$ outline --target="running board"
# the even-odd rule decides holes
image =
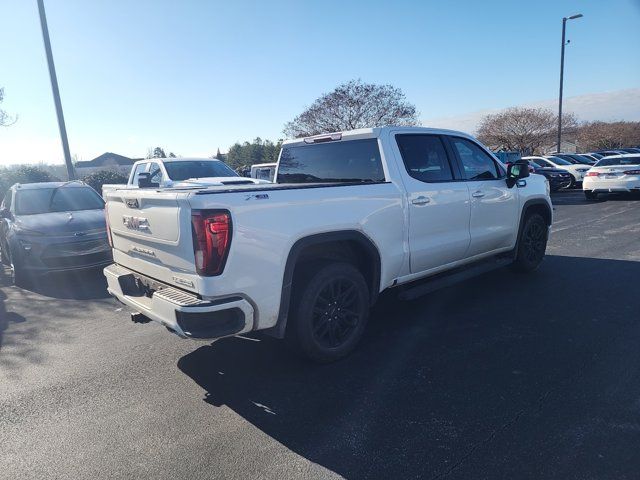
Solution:
[[[495,257],[475,263],[469,266],[456,269],[451,272],[444,272],[429,278],[418,281],[419,285],[408,286],[399,294],[398,298],[403,301],[412,300],[441,289],[452,286],[458,283],[503,267],[513,263],[513,258],[509,256],[507,257]]]

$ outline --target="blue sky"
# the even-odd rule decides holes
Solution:
[[[432,119],[553,99],[557,96],[561,18],[579,12],[585,17],[569,22],[565,80],[566,97],[640,88],[640,0],[434,1],[333,1],[313,2],[236,0],[232,2],[205,1],[45,0],[52,42],[72,153],[85,161],[107,150],[133,157],[145,155],[147,148],[158,145],[182,155],[209,155],[234,143],[258,137],[274,139],[282,137],[283,124],[299,113],[319,95],[352,78],[398,86],[418,108],[425,125]],[[62,158],[35,0],[0,0],[0,86],[5,88],[4,110],[20,115],[15,126],[0,129],[0,163],[34,162],[61,163]]]

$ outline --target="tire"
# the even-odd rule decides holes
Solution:
[[[573,189],[576,185],[576,181],[572,174],[570,181],[570,184],[565,188],[568,190]]]
[[[344,357],[353,351],[362,337],[369,316],[369,291],[363,276],[355,266],[343,262],[326,264],[311,270],[310,275],[298,277],[299,285],[294,285],[294,301],[286,335],[289,344],[305,357],[320,363],[329,363]]]
[[[10,261],[6,244],[2,243],[0,243],[0,263],[3,265],[10,266]]]
[[[537,213],[532,213],[525,218],[516,249],[516,254],[513,266],[514,270],[525,273],[534,271],[538,268],[544,257],[548,238],[548,227],[543,217]]]
[[[586,199],[589,200],[596,200],[598,199],[598,195],[596,192],[590,191],[586,191],[585,189],[584,194]]]
[[[10,260],[11,274],[12,285],[22,288],[29,288],[32,284],[32,279],[29,275],[23,268],[21,264],[15,261],[13,255],[12,255]]]

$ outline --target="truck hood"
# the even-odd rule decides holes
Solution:
[[[83,210],[79,211],[46,213],[41,214],[16,216],[15,226],[18,230],[22,230],[27,234],[31,233],[35,234],[58,235],[71,234],[80,232],[87,233],[92,231],[105,230],[106,226],[105,218],[103,210]]]

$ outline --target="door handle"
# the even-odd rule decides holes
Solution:
[[[430,202],[430,199],[424,196],[420,196],[412,200],[412,204],[417,205],[424,205]]]
[[[472,192],[472,197],[476,198],[480,198],[485,196],[485,194],[481,191],[477,191],[473,193]]]

